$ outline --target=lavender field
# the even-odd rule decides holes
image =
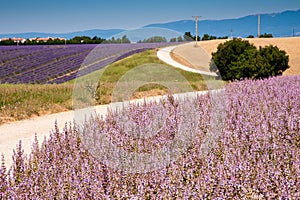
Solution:
[[[126,112],[111,112],[106,118],[98,117],[86,122],[83,127],[83,133],[77,125],[66,126],[65,130],[55,130],[47,141],[35,141],[31,155],[25,156],[20,142],[14,154],[14,164],[10,169],[6,169],[4,163],[0,169],[0,199],[7,199],[298,199],[300,195],[300,94],[300,76],[270,78],[266,80],[245,81],[229,83],[219,98],[226,105],[224,109],[224,123],[213,148],[205,155],[201,150],[201,144],[208,133],[213,112],[213,102],[210,98],[211,94],[201,95],[194,99],[187,99],[183,101],[177,101],[171,97],[158,103],[149,103],[129,106]],[[127,173],[121,170],[116,170],[105,164],[105,160],[99,160],[91,155],[84,144],[90,142],[81,136],[87,133],[96,134],[96,138],[104,135],[113,144],[130,152],[142,152],[147,153],[154,152],[166,145],[171,144],[173,139],[184,130],[192,130],[192,137],[187,148],[180,157],[162,168],[143,173]],[[198,123],[182,123],[188,121],[183,114],[183,108],[190,107]],[[133,130],[138,134],[145,134],[144,137],[129,137],[128,130]],[[153,126],[160,126],[158,135],[152,133]],[[156,113],[164,113],[163,122]]]
[[[112,44],[90,45],[55,45],[51,46],[47,45],[33,46],[0,46],[0,52],[1,56],[0,61],[0,83],[11,83],[15,84],[26,83],[37,83],[41,84],[50,83],[62,83],[74,79],[79,75],[84,75],[100,69],[116,61],[142,51],[156,48],[168,45],[167,43],[145,43],[141,44]]]

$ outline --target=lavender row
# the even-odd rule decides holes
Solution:
[[[125,52],[124,51],[120,54],[116,54],[115,56],[109,58],[95,64],[90,65],[90,66],[76,71],[65,76],[63,76],[47,82],[51,84],[54,83],[58,84],[66,82],[74,79],[88,74],[95,71],[103,68],[112,63],[127,57],[137,53],[143,52],[143,51],[151,49],[152,47],[150,48],[146,48],[136,49],[131,51]]]
[[[78,45],[44,46],[32,46],[16,48],[16,47],[11,49],[7,47],[2,47],[0,50],[3,54],[2,63],[0,61],[0,83],[60,83],[65,79],[61,77],[66,76],[66,81],[75,78],[74,72],[77,72],[80,67],[85,65],[89,65],[93,63],[98,63],[97,66],[90,67],[84,71],[89,72],[89,73],[103,67],[103,63],[108,64],[107,61],[99,62],[102,60],[106,60],[109,58],[112,62],[116,60],[116,58],[110,59],[112,57],[119,57],[124,58],[130,52],[136,49],[149,49],[169,45],[166,43],[156,43],[152,44],[114,44],[92,45]],[[70,78],[66,75],[71,73]],[[15,53],[15,57],[11,56]],[[57,82],[54,80],[58,78]]]
[[[212,94],[201,95],[196,98],[178,101],[171,97],[158,103],[131,104],[124,110],[109,113],[106,118],[98,117],[90,120],[85,123],[82,130],[78,125],[66,127],[63,131],[56,128],[51,134],[49,140],[44,141],[40,148],[37,140],[33,145],[33,150],[29,157],[25,157],[20,144],[15,152],[13,167],[9,170],[5,169],[4,164],[0,169],[0,198],[7,199],[123,199],[297,199],[300,195],[299,191],[300,185],[299,175],[300,171],[299,143],[300,139],[300,76],[292,77],[279,77],[263,80],[234,82],[227,85],[224,93],[217,93],[217,98],[211,98]],[[125,171],[115,169],[104,159],[98,159],[92,155],[100,141],[105,137],[112,144],[128,152],[145,153],[155,153],[166,145],[172,147],[174,139],[191,130],[193,137],[186,138],[189,145],[185,151],[181,153],[179,157],[161,168],[142,173],[125,173]],[[208,152],[204,155],[201,147],[211,130],[215,107],[221,101],[225,106],[223,112],[224,122],[220,129],[219,136]],[[109,158],[116,157],[118,162],[122,163],[126,161],[116,151],[112,151]],[[140,163],[146,166],[153,163]]]
[[[82,51],[83,50],[91,50],[96,46],[94,45],[81,45],[83,46],[77,45],[69,45],[61,46],[63,45],[59,45],[55,46],[26,46],[18,47],[14,49],[8,49],[1,47],[0,48],[1,58],[0,63],[1,67],[3,64],[7,65],[7,64],[12,62],[12,63],[16,60],[21,59],[19,60],[31,58],[29,57],[40,53],[42,55],[47,55],[48,53],[53,54],[57,54],[58,57],[61,54],[66,54],[66,55]]]
[[[28,71],[32,71],[36,68],[39,68],[52,63],[58,63],[62,60],[69,57],[70,56],[75,56],[82,53],[86,52],[85,56],[86,55],[92,50],[91,46],[90,49],[74,47],[73,48],[65,49],[64,47],[58,48],[60,49],[55,48],[51,49],[43,50],[36,52],[30,53],[23,57],[17,57],[9,62],[5,62],[3,66],[0,66],[1,75],[0,78],[2,77],[13,76],[16,74],[21,74],[24,72]]]

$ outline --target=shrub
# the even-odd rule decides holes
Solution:
[[[238,80],[246,78],[255,79],[262,78],[266,78],[272,76],[282,75],[283,71],[289,68],[288,62],[289,58],[285,51],[281,50],[277,46],[272,46],[261,47],[258,49],[252,44],[245,40],[239,39],[233,39],[219,45],[216,52],[212,53],[212,60],[210,64],[210,70],[216,72],[224,80]]]
[[[264,33],[264,34],[259,36],[259,38],[273,38],[273,35],[269,33]]]
[[[202,38],[203,41],[207,40],[211,40],[218,39],[216,38],[218,37],[207,34],[204,34]]]

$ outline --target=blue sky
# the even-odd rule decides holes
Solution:
[[[248,0],[244,1],[240,0],[0,0],[0,33],[42,32],[49,32],[56,33],[69,32],[92,29],[112,29],[116,28],[125,29],[135,29],[151,23],[160,23],[186,19],[192,19],[191,15],[201,15],[205,19],[222,19],[235,18],[258,13],[274,13],[289,10],[300,10],[300,0]]]

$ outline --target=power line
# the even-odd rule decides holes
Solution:
[[[193,16],[191,17],[195,18],[195,22],[196,32],[196,41],[195,46],[197,46],[198,38],[198,21],[200,17],[203,17],[201,16]]]

